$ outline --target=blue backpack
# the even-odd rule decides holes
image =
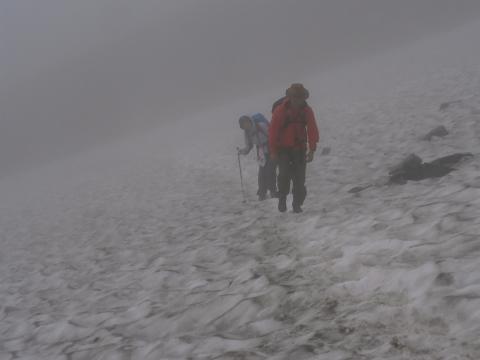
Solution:
[[[260,113],[256,113],[250,116],[250,118],[257,124],[264,123],[268,125],[269,125],[269,121],[267,120],[263,114]]]
[[[257,130],[260,131],[268,138],[268,133],[266,133],[264,129],[260,124],[262,124],[262,123],[267,125],[267,129],[270,124],[263,114],[259,113],[256,113],[250,116],[256,126]]]

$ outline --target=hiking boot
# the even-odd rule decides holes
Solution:
[[[281,212],[285,212],[287,208],[286,201],[286,197],[279,197],[278,208],[279,211]]]
[[[265,199],[267,198],[266,194],[259,194],[258,196],[258,200],[261,201],[267,200]]]
[[[302,213],[303,211],[300,205],[294,204],[292,204],[293,212],[296,213]]]

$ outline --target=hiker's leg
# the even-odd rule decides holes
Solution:
[[[261,200],[265,199],[267,191],[268,179],[268,170],[266,165],[264,166],[259,166],[258,175],[258,190],[257,194]]]
[[[305,150],[295,150],[293,157],[293,187],[292,191],[293,195],[293,199],[292,206],[302,206],[304,201],[306,197],[306,188],[305,184],[306,176],[306,167]]]
[[[267,159],[265,167],[266,175],[267,187],[273,197],[277,195],[277,183],[276,166],[275,162],[267,155]]]
[[[291,168],[290,154],[289,150],[281,149],[278,154],[278,167],[279,165],[278,183],[279,197],[286,197],[290,191],[290,184],[291,174],[290,176]]]
[[[292,168],[291,159],[291,155],[290,150],[284,149],[279,150],[278,159],[279,172],[278,179],[278,210],[281,212],[285,212],[287,208],[286,203],[286,198],[290,190],[291,172]]]

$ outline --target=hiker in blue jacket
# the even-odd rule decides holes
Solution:
[[[270,158],[269,151],[269,144],[268,139],[269,123],[268,121],[260,112],[252,115],[244,115],[239,118],[239,124],[241,129],[244,130],[245,142],[245,147],[237,150],[240,155],[247,155],[252,149],[255,144],[257,152],[257,160],[259,165],[258,178],[258,189],[257,194],[260,201],[265,200],[267,195],[267,191],[270,191],[271,197],[278,197],[276,179],[276,163]]]

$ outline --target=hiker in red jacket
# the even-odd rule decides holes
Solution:
[[[312,161],[317,142],[319,141],[319,135],[313,111],[306,101],[309,96],[308,90],[304,88],[302,84],[292,84],[286,91],[287,96],[280,105],[276,106],[272,116],[271,125],[269,129],[269,144],[271,157],[277,161],[279,166],[278,184],[279,194],[278,210],[281,212],[286,212],[286,198],[290,190],[290,181],[294,182],[292,191],[293,197],[292,207],[294,212],[298,213],[302,212],[302,206],[306,196],[305,178],[306,176],[306,163]]]

